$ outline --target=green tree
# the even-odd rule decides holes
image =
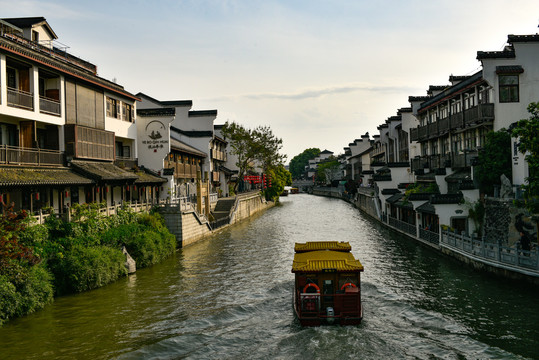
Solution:
[[[300,154],[291,159],[289,166],[289,168],[293,178],[297,179],[302,178],[305,172],[305,168],[308,164],[309,160],[313,159],[320,155],[320,151],[321,152],[319,148],[310,148],[305,150]]]
[[[482,192],[492,196],[494,192],[494,185],[501,185],[500,176],[503,174],[511,179],[512,175],[511,154],[511,136],[505,128],[495,132],[490,132],[486,135],[486,139],[484,147],[479,153],[478,161],[480,166],[477,166],[475,174],[479,182],[479,187]]]
[[[227,121],[222,129],[222,134],[229,143],[231,150],[231,154],[236,155],[237,159],[236,165],[239,169],[238,179],[243,179],[243,176],[250,171],[255,169],[257,163],[265,174],[271,169],[281,164],[285,160],[286,156],[279,153],[282,147],[282,139],[276,137],[268,126],[260,126],[254,129],[249,129],[234,122],[230,123]],[[237,182],[233,190],[237,193]]]
[[[512,136],[519,139],[518,148],[520,152],[526,154],[525,159],[528,165],[529,175],[526,179],[526,184],[523,186],[524,190],[524,196],[527,208],[534,214],[539,214],[539,102],[531,102],[527,108],[530,115],[529,119],[523,119],[517,122],[515,127],[512,130]]]
[[[280,195],[283,191],[285,186],[290,186],[292,183],[292,177],[290,172],[285,169],[284,165],[281,164],[273,168],[268,171],[268,175],[271,181],[271,185],[265,192],[266,199],[270,200],[274,200],[278,199]]]
[[[339,161],[333,156],[331,156],[325,161],[318,164],[316,177],[318,181],[322,183],[329,184],[333,181],[340,179],[342,175]]]

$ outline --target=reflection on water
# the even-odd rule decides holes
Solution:
[[[401,358],[424,359],[533,358],[539,355],[539,309],[537,303],[537,290],[479,273],[416,243],[386,230],[342,201],[300,194],[284,198],[281,206],[269,210],[264,214],[183,249],[163,263],[95,291],[59,298],[44,310],[11,322],[0,329],[0,359],[110,359],[182,358],[197,359],[278,358],[282,359]],[[293,243],[319,240],[350,241],[353,253],[363,262],[362,288],[365,311],[363,324],[356,327],[339,327],[301,328],[294,318],[292,307],[293,275],[291,271]]]

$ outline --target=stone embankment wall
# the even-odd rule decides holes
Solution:
[[[505,245],[508,244],[510,221],[511,221],[510,210],[511,200],[504,200],[487,198],[485,202],[485,210],[484,229],[485,237],[490,242],[497,244],[501,244]]]
[[[245,195],[239,196],[237,201],[236,206],[231,217],[230,225],[246,219],[258,212],[266,209],[269,207],[274,205],[273,203],[267,202],[258,194],[253,194],[249,195]]]
[[[192,210],[186,211],[177,206],[166,206],[160,208],[160,212],[164,218],[166,225],[170,232],[176,236],[179,247],[184,247],[214,233],[208,221],[204,218],[199,217],[196,212]],[[236,200],[236,204],[231,213],[231,217],[230,225],[246,219],[261,211],[266,209],[274,205],[274,203],[263,200],[259,193],[239,195]],[[220,226],[219,230],[224,228]]]

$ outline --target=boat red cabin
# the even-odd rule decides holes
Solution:
[[[360,273],[364,270],[360,261],[355,259],[351,252],[351,245],[347,242],[329,241],[325,242],[318,242],[296,243],[292,271],[295,275],[294,302],[295,313],[302,326],[318,326],[322,324],[331,324],[352,325],[361,323],[363,311],[361,302]]]

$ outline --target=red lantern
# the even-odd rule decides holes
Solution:
[[[99,193],[100,189],[98,186],[96,192]]]
[[[109,187],[107,187],[109,186],[105,187],[107,194],[109,191]]]
[[[67,198],[69,197],[68,191],[65,191],[65,195],[64,193],[66,199]]]
[[[35,200],[39,200],[39,193],[35,193]]]

